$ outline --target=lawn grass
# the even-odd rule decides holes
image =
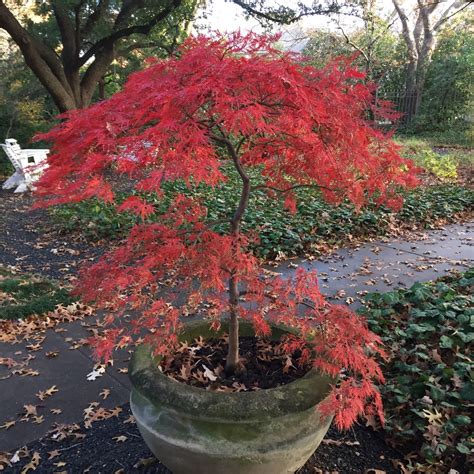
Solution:
[[[397,134],[397,138],[403,140],[419,140],[428,143],[433,147],[463,148],[470,149],[474,148],[474,127],[471,125],[470,127],[459,129],[448,129],[441,131],[428,131],[413,133],[401,133]]]
[[[67,289],[61,287],[55,282],[30,275],[19,274],[0,267],[0,319],[22,319],[32,315],[44,315],[53,310],[60,304],[67,305],[74,301]]]

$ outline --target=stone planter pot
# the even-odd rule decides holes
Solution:
[[[132,383],[131,408],[139,429],[147,445],[157,458],[175,474],[274,474],[293,473],[305,463],[321,442],[331,423],[332,417],[321,418],[316,407],[329,391],[332,380],[312,369],[304,377],[284,386],[252,392],[225,393],[209,391],[174,381],[163,374],[157,367],[157,360],[152,358],[150,348],[145,345],[137,348],[131,362],[129,372]],[[188,326],[181,339],[190,342],[200,335],[204,337],[215,336],[215,332],[210,332],[208,323],[200,321]],[[253,335],[252,326],[247,323],[240,323],[240,335]],[[274,328],[272,337],[278,340],[284,331],[279,328]]]

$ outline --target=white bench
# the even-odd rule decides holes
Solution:
[[[3,189],[11,189],[16,187],[14,193],[21,193],[33,188],[33,183],[38,180],[47,165],[46,160],[49,149],[21,149],[19,145],[15,139],[6,139],[4,144],[0,144],[7,155],[15,169],[15,173],[4,182]]]

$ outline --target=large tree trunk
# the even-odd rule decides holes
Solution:
[[[20,49],[24,57],[27,64],[37,77],[52,97],[60,111],[65,111],[76,107],[76,103],[73,97],[72,91],[63,70],[61,63],[55,54],[41,43],[37,41],[23,28],[3,2],[0,0],[0,27],[6,30]]]
[[[60,112],[84,107],[90,104],[98,80],[106,71],[108,66],[113,59],[113,47],[105,48],[88,69],[84,77],[80,79],[80,66],[69,58],[65,58],[67,42],[64,46],[64,50],[61,59],[49,48],[39,40],[33,37],[18,21],[1,0],[0,2],[0,27],[6,30],[20,49],[26,63],[49,93]],[[68,54],[74,54],[77,52],[73,51]]]
[[[407,48],[407,63],[404,105],[405,121],[407,125],[417,115],[420,109],[428,69],[437,41],[437,33],[449,18],[465,8],[469,2],[458,0],[449,3],[443,12],[434,21],[434,16],[441,4],[446,2],[435,2],[428,0],[417,0],[417,5],[413,13],[414,21],[410,21],[409,16],[403,7],[403,0],[392,0],[402,25],[402,35]]]
[[[409,17],[402,5],[403,0],[392,0],[393,4],[402,24],[402,35],[406,45],[408,53],[406,74],[404,103],[405,123],[409,124],[419,112],[426,80],[426,74],[436,45],[438,32],[452,16],[464,9],[470,3],[462,0],[451,1],[435,22],[433,17],[443,2],[436,2],[429,0],[417,0],[417,5],[414,14],[415,21],[410,23]]]

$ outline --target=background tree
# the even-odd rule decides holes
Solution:
[[[303,50],[304,54],[311,58],[311,62],[318,67],[324,66],[336,56],[357,56],[353,64],[366,73],[366,81],[376,82],[380,91],[389,92],[398,91],[404,79],[404,69],[405,47],[396,33],[391,28],[387,20],[375,16],[371,21],[372,25],[368,28],[367,24],[350,32],[341,27],[337,29],[313,29],[308,32],[308,40]]]
[[[17,51],[13,51],[8,55],[0,60],[0,141],[11,137],[15,138],[21,143],[28,143],[33,135],[50,128],[52,117],[56,115],[57,109],[49,96],[45,93],[44,89],[30,70],[24,67],[23,59]],[[5,157],[0,153],[0,162]]]
[[[358,62],[365,73],[368,81],[374,81],[380,84],[387,81],[387,75],[393,73],[393,69],[397,69],[398,49],[398,39],[393,27],[396,21],[396,15],[394,11],[388,15],[380,10],[380,4],[375,0],[360,0],[359,10],[352,14],[361,20],[362,26],[351,32],[347,32],[340,21],[340,17],[336,17],[336,22],[338,30],[344,38],[348,46],[355,52],[359,54]]]
[[[439,34],[437,44],[432,56],[430,64],[427,69],[423,97],[415,123],[416,130],[441,130],[451,127],[462,130],[468,124],[469,114],[472,125],[472,112],[474,108],[474,16],[468,12],[463,12],[455,17]]]
[[[337,27],[330,30],[314,30],[309,33],[309,39],[304,51],[311,57],[314,64],[324,65],[335,55],[349,55],[358,52],[355,64],[365,71],[367,79],[376,83],[378,96],[382,99],[392,100],[404,115],[399,125],[406,129],[419,130],[439,129],[455,122],[457,127],[465,127],[472,96],[473,67],[472,60],[472,36],[473,14],[466,7],[468,3],[440,2],[410,4],[414,9],[413,13],[398,1],[401,12],[407,14],[406,25],[411,25],[416,33],[408,31],[419,43],[413,42],[417,62],[410,61],[413,56],[407,44],[407,35],[396,9],[383,12],[379,7],[388,5],[372,0],[362,0],[352,15],[363,20],[363,26],[352,30],[342,26],[339,15],[332,16]],[[429,32],[430,27],[435,31],[434,42]],[[431,15],[426,24],[427,14]]]
[[[26,63],[48,92],[60,111],[64,111],[87,106],[91,101],[98,84],[107,73],[113,61],[126,57],[135,49],[150,47],[169,53],[186,32],[198,6],[198,0],[137,0],[53,0],[45,1],[35,0],[32,5],[35,13],[42,19],[37,23],[21,14],[15,15],[13,10],[4,1],[0,0],[0,27],[7,31],[20,50]]]
[[[420,105],[429,65],[438,40],[439,33],[452,17],[469,6],[473,2],[465,0],[445,1],[417,0],[415,6],[409,11],[403,0],[392,0],[402,26],[402,36],[407,47],[406,94],[415,96],[415,100],[409,102],[410,108],[405,111],[409,117],[417,114]]]

